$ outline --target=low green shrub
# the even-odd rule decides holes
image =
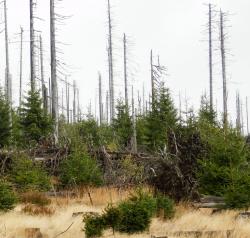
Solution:
[[[10,185],[7,183],[3,181],[0,181],[0,211],[4,211],[5,212],[13,209],[15,205],[16,201],[17,203],[17,198]]]
[[[29,158],[24,154],[20,154],[16,155],[13,161],[12,168],[10,172],[10,178],[13,183],[18,190],[25,191],[35,190],[36,191],[46,191],[50,189],[50,179],[45,170],[41,165],[41,164],[35,162]]]
[[[105,222],[103,216],[97,215],[89,215],[89,214],[85,216],[83,220],[85,224],[84,230],[87,238],[97,237],[101,237],[105,228]]]
[[[228,186],[225,193],[224,197],[225,199],[226,207],[232,209],[243,209],[241,208],[248,209],[250,206],[250,177],[249,168],[245,168],[247,169],[241,169],[239,172],[237,169],[233,169],[231,175],[232,185]]]
[[[86,153],[82,152],[73,152],[75,153],[71,154],[67,160],[64,160],[60,166],[60,179],[62,183],[63,186],[82,186],[86,185],[97,186],[101,185],[103,182],[102,177],[102,173],[95,159],[90,158]]]
[[[133,234],[134,233],[142,232],[148,229],[152,218],[151,213],[144,204],[138,201],[137,202],[129,201],[125,201],[119,205],[119,209],[121,213],[121,218],[120,223],[118,227],[118,231],[125,233]]]
[[[164,211],[164,218],[172,218],[174,214],[174,204],[172,200],[159,194],[157,197],[153,197],[150,193],[145,192],[141,190],[139,190],[130,196],[129,199],[120,203],[115,207],[109,205],[104,211],[103,216],[95,216],[89,215],[84,219],[85,225],[85,233],[88,238],[96,237],[100,237],[105,229],[112,228],[113,232],[118,231],[122,233],[134,234],[135,233],[143,232],[149,228],[153,216],[157,215],[160,211]]]
[[[169,219],[173,218],[173,217],[175,213],[174,205],[174,201],[168,197],[163,195],[164,194],[158,193],[156,194],[157,208],[157,215],[158,217],[162,217],[164,219]]]
[[[153,195],[151,193],[143,191],[142,189],[138,189],[133,195],[132,193],[128,200],[134,203],[142,206],[149,212],[150,216],[154,216],[157,210],[157,201]]]
[[[103,216],[106,229],[107,228],[112,228],[113,232],[117,229],[118,229],[119,225],[121,221],[121,213],[119,208],[112,206],[114,205],[110,205],[106,208],[105,208]]]

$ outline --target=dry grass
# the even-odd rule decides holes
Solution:
[[[54,237],[68,228],[73,222],[73,224],[68,231],[60,236],[62,238],[70,238],[74,237],[79,238],[84,237],[82,218],[81,216],[72,217],[72,214],[76,212],[97,212],[101,213],[105,206],[112,201],[114,203],[122,199],[125,199],[132,190],[119,192],[115,189],[100,188],[91,191],[91,195],[94,205],[95,206],[90,206],[90,200],[88,195],[86,194],[73,199],[67,198],[54,199],[49,207],[56,210],[55,214],[48,216],[42,216],[41,214],[38,216],[34,216],[20,212],[24,206],[18,206],[14,211],[0,215],[0,238],[23,238],[25,228],[40,228],[42,233],[47,235],[50,238]],[[154,219],[149,231],[145,234],[141,234],[130,236],[139,238],[146,237],[150,237],[150,235],[163,236],[170,232],[181,231],[192,231],[196,230],[200,231],[225,230],[235,230],[233,238],[250,238],[250,223],[247,221],[235,219],[237,212],[232,211],[211,215],[211,210],[194,210],[186,204],[181,204],[177,209],[176,219],[165,222]],[[111,231],[106,231],[104,237],[114,237]],[[129,237],[126,235],[114,234],[116,238]],[[220,235],[215,238],[222,238]]]

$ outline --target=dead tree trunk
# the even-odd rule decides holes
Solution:
[[[213,52],[212,35],[212,8],[210,3],[209,5],[209,73],[210,91],[210,111],[212,114],[213,110]]]
[[[249,120],[248,107],[248,97],[246,97],[246,117],[247,131],[247,135],[249,135]]]
[[[226,64],[225,45],[225,41],[224,24],[225,20],[224,19],[224,15],[225,15],[221,10],[220,13],[220,45],[221,57],[222,69],[223,87],[223,121],[224,129],[228,128],[227,127],[228,121],[228,117],[227,100],[227,85],[226,68]]]
[[[9,114],[9,122],[10,128],[12,125],[12,116],[11,112],[12,104],[12,84],[11,80],[12,80],[10,73],[9,64],[9,51],[8,26],[7,7],[7,5],[6,0],[4,0],[4,9],[5,27],[5,55],[6,62],[5,81],[5,96],[8,103],[10,107]]]
[[[42,90],[43,106],[44,110],[47,112],[48,112],[48,108],[47,93],[47,89],[45,84],[44,73],[44,67],[43,50],[43,46],[42,37],[40,34],[40,53],[41,75]]]
[[[136,125],[136,118],[135,111],[134,98],[134,94],[133,85],[132,87],[132,115],[133,131],[132,146],[132,151],[133,153],[137,153],[137,140]]]
[[[21,26],[20,31],[20,68],[19,83],[19,107],[21,107],[22,101],[22,86],[23,70],[23,29]]]
[[[100,72],[99,74],[99,120],[100,126],[103,122],[103,109],[102,94],[102,78]]]
[[[241,118],[240,103],[240,99],[239,94],[240,93],[236,92],[236,127],[238,132],[240,133],[241,131]]]
[[[151,50],[150,60],[151,72],[151,87],[152,93],[151,91],[152,101],[152,106],[155,100],[155,83],[154,76],[153,61],[153,51]]]
[[[30,0],[30,73],[31,91],[34,92],[35,90],[35,44],[34,27],[34,1],[32,0]]]
[[[115,113],[115,109],[114,102],[115,104],[114,97],[114,81],[113,64],[113,49],[112,28],[112,24],[111,11],[110,0],[108,0],[108,18],[109,34],[108,38],[110,39],[108,40],[109,46],[108,48],[109,54],[108,53],[109,58],[109,67],[110,89],[110,93],[109,91],[110,99],[110,121],[111,119],[111,122],[114,117]]]
[[[77,122],[76,121],[76,83],[74,79],[73,84],[73,123]]]
[[[53,117],[55,123],[54,128],[54,133],[55,141],[57,144],[58,140],[58,97],[57,78],[57,71],[56,52],[56,48],[55,29],[55,5],[54,0],[50,0],[50,44],[51,50],[50,48],[51,54],[51,84],[52,112],[52,119]]]
[[[124,47],[124,76],[125,92],[125,102],[128,107],[128,85],[127,70],[127,45],[126,34],[124,33],[123,41]]]

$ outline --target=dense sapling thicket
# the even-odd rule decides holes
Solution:
[[[53,134],[54,123],[50,116],[43,108],[42,102],[38,92],[28,93],[21,107],[17,111],[13,110],[11,112],[4,97],[0,93],[0,145],[1,151],[0,158],[1,178],[5,178],[17,191],[25,191],[33,189],[43,191],[50,189],[50,176],[56,176],[59,181],[54,189],[67,189],[79,186],[88,186],[111,185],[122,187],[149,184],[158,192],[165,194],[177,201],[198,199],[203,194],[224,196],[227,208],[241,208],[250,206],[250,170],[249,166],[250,150],[246,139],[239,130],[228,124],[224,127],[216,114],[211,108],[205,96],[202,97],[200,109],[197,115],[191,110],[187,110],[185,117],[178,115],[169,90],[163,83],[159,83],[155,91],[155,96],[149,109],[135,116],[135,125],[138,153],[132,153],[134,140],[133,121],[131,114],[132,109],[120,99],[117,104],[116,115],[113,121],[99,125],[95,118],[90,114],[84,119],[69,125],[62,114],[59,123],[59,139],[57,144],[54,143]],[[158,197],[164,217],[169,217],[164,215],[171,203],[164,198]],[[41,161],[33,159],[38,155],[46,158]],[[12,114],[12,123],[8,122]],[[128,203],[124,208],[128,208]]]

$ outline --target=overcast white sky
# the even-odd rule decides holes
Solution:
[[[124,31],[129,37],[129,69],[130,73],[129,82],[141,90],[143,82],[148,91],[150,87],[150,70],[149,61],[150,49],[154,50],[155,56],[160,55],[161,61],[168,69],[168,76],[166,81],[178,106],[178,95],[181,91],[183,102],[186,94],[189,104],[198,107],[201,94],[208,89],[208,58],[206,37],[204,33],[207,20],[207,6],[203,4],[209,1],[197,0],[111,0],[114,25],[115,63],[115,75],[116,97],[120,96],[123,84],[122,60],[122,35]],[[106,50],[107,42],[107,0],[62,0],[56,12],[73,16],[65,22],[65,26],[61,26],[58,35],[59,40],[69,45],[60,45],[64,55],[58,55],[69,66],[70,80],[76,80],[80,90],[81,103],[85,109],[91,98],[93,105],[97,94],[97,74],[99,70],[103,74],[104,85],[104,91],[108,86],[107,54]],[[250,80],[249,68],[250,64],[250,28],[248,24],[250,20],[250,0],[214,0],[210,2],[217,5],[217,10],[221,8],[225,11],[229,11],[232,15],[229,16],[230,22],[228,45],[230,52],[227,65],[229,98],[229,111],[233,116],[235,109],[235,94],[236,90],[240,91],[242,98],[249,96]],[[7,0],[9,27],[11,72],[13,76],[13,86],[14,94],[17,95],[19,76],[19,29],[22,25],[25,31],[24,67],[26,84],[29,79],[29,0]],[[35,27],[40,30],[45,42],[46,78],[49,78],[49,0],[37,0],[37,14],[44,21],[36,20]],[[218,102],[218,108],[221,109],[222,82],[220,70],[219,52],[215,51],[216,56],[214,92]],[[4,57],[4,33],[0,34],[0,81],[3,86],[5,62]],[[1,10],[1,20],[3,20],[3,11]],[[217,39],[218,35],[213,36]]]

